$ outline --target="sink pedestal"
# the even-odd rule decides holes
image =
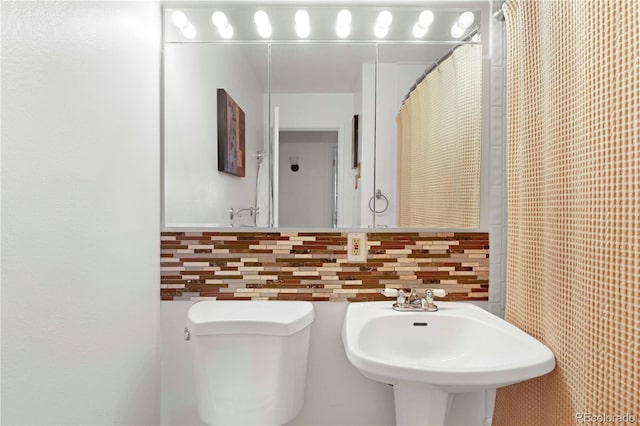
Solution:
[[[393,385],[394,391],[395,408],[396,426],[440,426],[445,425],[445,421],[451,404],[452,397],[451,393],[441,391],[429,385],[423,383],[407,382],[401,382]]]

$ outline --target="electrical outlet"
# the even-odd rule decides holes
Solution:
[[[351,253],[352,257],[360,257],[361,239],[357,237],[353,237],[351,240],[352,244],[351,245]]]
[[[368,250],[367,249],[367,244],[366,233],[348,233],[347,261],[352,262],[366,262]]]

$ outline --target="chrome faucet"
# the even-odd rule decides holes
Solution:
[[[258,207],[250,207],[248,208],[244,208],[238,209],[230,208],[229,211],[229,216],[230,220],[234,220],[235,217],[241,213],[248,211],[250,215],[250,216],[254,216],[255,213],[256,215],[259,209]]]
[[[446,289],[427,289],[423,298],[419,297],[416,289],[412,289],[412,292],[407,299],[403,290],[389,289],[383,289],[382,294],[388,297],[397,297],[396,303],[393,304],[393,309],[399,311],[417,311],[434,312],[438,310],[437,306],[434,302],[434,297],[443,297],[447,295]]]

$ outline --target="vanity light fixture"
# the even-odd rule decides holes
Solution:
[[[469,11],[465,11],[467,12],[462,13],[455,24],[451,27],[451,33],[452,37],[457,38],[462,37],[466,30],[474,23],[475,17],[473,13]]]
[[[342,39],[346,38],[349,34],[351,29],[350,25],[352,20],[352,16],[350,12],[346,9],[340,11],[337,16],[337,22],[335,30],[338,37]]]
[[[217,11],[212,14],[212,23],[217,27],[220,34],[222,38],[226,39],[230,39],[233,35],[233,28],[230,24],[226,15],[223,12]]]
[[[300,38],[304,38],[308,37],[311,31],[309,13],[305,10],[298,10],[295,15],[296,32]]]
[[[387,34],[392,21],[392,14],[388,10],[384,10],[379,14],[374,31],[375,36],[380,39],[385,37]]]
[[[172,21],[181,31],[184,37],[190,39],[194,38],[196,34],[196,30],[194,26],[189,21],[185,13],[179,10],[172,13]]]
[[[433,13],[429,10],[424,10],[419,16],[418,22],[414,25],[413,30],[413,35],[417,38],[422,38],[428,31],[429,27],[432,23],[434,19]]]
[[[272,27],[270,23],[269,18],[267,13],[261,10],[260,10],[255,13],[254,17],[254,21],[257,27],[259,35],[263,38],[269,38],[272,33]]]

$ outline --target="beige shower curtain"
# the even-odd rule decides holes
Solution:
[[[622,422],[632,416],[640,423],[640,5],[637,0],[582,1],[508,0],[505,9],[507,27],[508,95],[508,249],[506,318],[549,346],[556,356],[557,368],[547,376],[498,390],[493,425],[565,425],[598,421],[602,423]]]
[[[461,45],[421,82],[404,103],[397,118],[398,142],[398,161],[399,225],[403,227],[430,227],[473,228],[479,225],[480,164],[482,67],[481,62],[481,45]]]

